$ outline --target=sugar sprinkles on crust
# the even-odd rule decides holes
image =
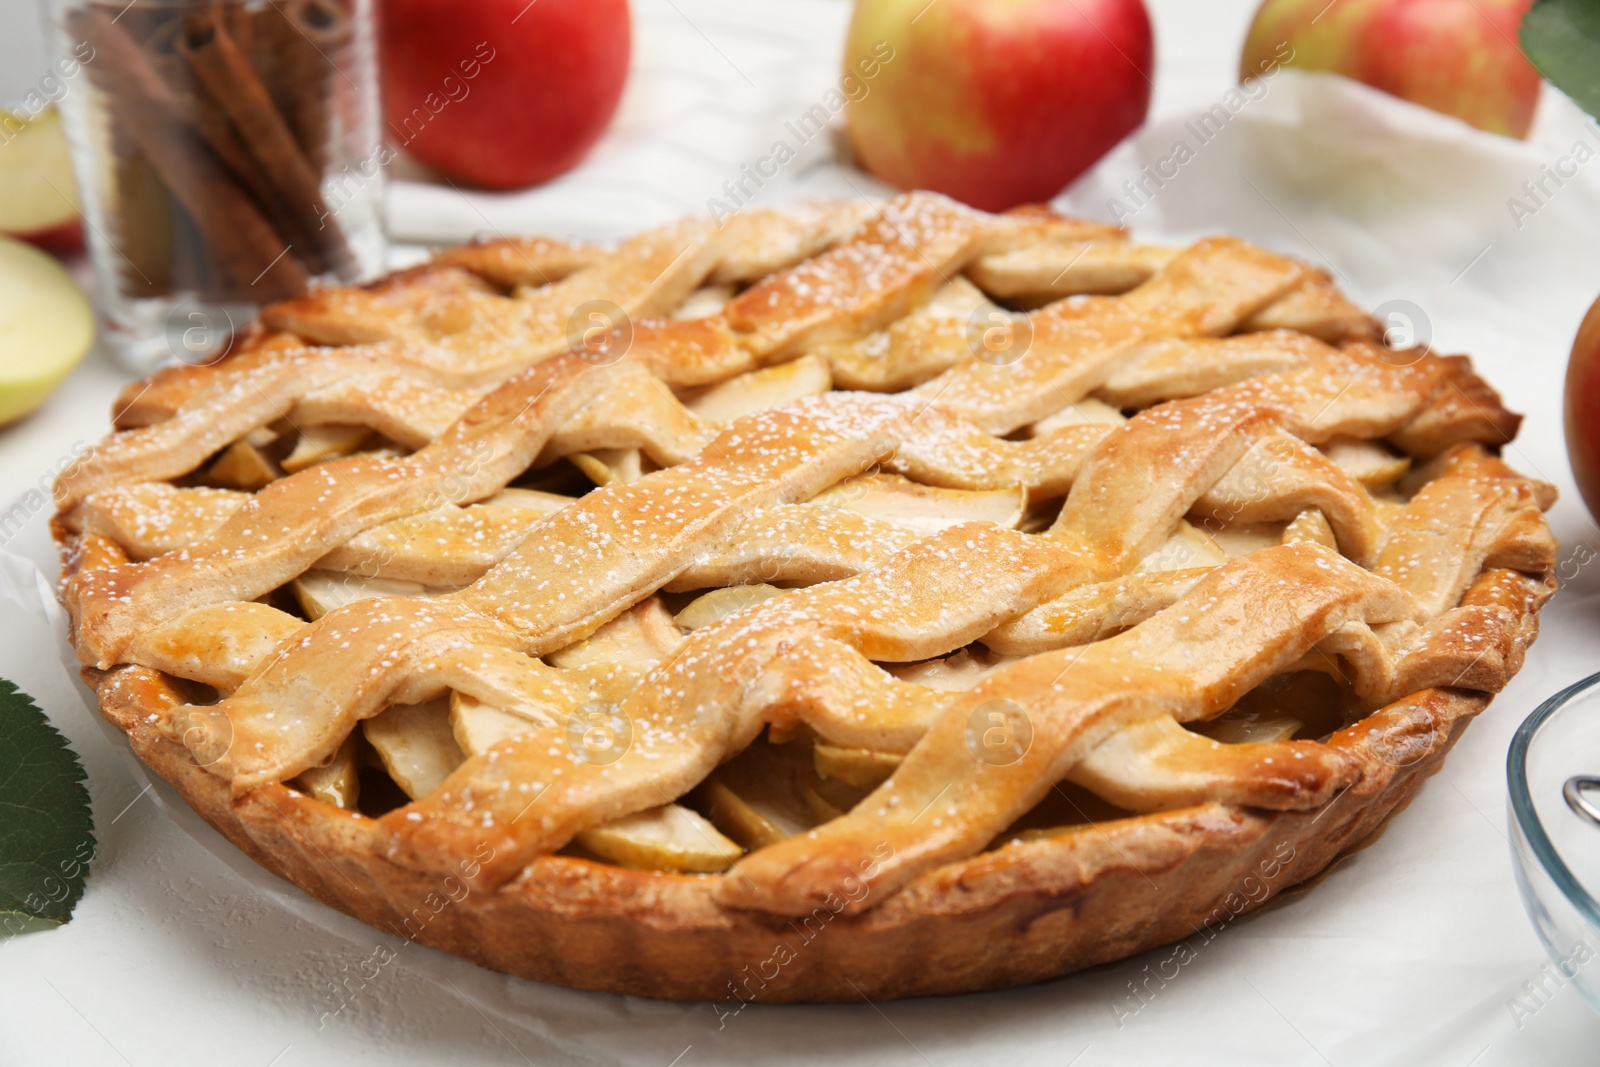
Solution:
[[[410,801],[387,812],[341,812],[394,870],[442,874],[476,853],[480,888],[517,885],[558,850],[672,870],[729,872],[701,889],[716,914],[812,915],[855,878],[871,889],[836,913],[911,907],[948,866],[1046,846],[1018,829],[1063,782],[1094,796],[1114,829],[1166,812],[1316,813],[1379,773],[1354,736],[1385,744],[1387,710],[1441,687],[1494,691],[1517,667],[1555,552],[1542,516],[1553,491],[1514,472],[1492,452],[1516,425],[1460,357],[1387,358],[1366,316],[1305,265],[1223,237],[1173,251],[1137,245],[1122,232],[1041,212],[988,216],[926,193],[883,203],[744,213],[719,229],[691,219],[607,248],[529,241],[449,252],[408,281],[288,302],[264,314],[280,339],[155,381],[128,423],[58,486],[76,647],[108,679],[155,677],[187,688],[154,722],[175,742],[196,713],[227,724],[228,749],[205,766],[240,802],[290,780],[307,803],[358,805],[329,785],[360,739]],[[991,365],[970,339],[965,315],[925,311],[1026,298],[1033,341],[1021,360]],[[1311,736],[1268,735],[1237,706],[1325,683],[1343,703]],[[597,367],[566,347],[570,309],[604,299],[629,318],[633,346],[615,363]],[[367,429],[293,473],[276,466],[328,425]],[[266,488],[245,487],[215,456],[247,444]],[[357,317],[384,336],[344,344],[334,336]],[[1092,847],[1058,826],[1053,849]],[[839,388],[841,380],[894,383],[880,392]],[[1465,414],[1449,398],[1462,390],[1485,403]]]

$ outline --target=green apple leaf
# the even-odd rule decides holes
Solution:
[[[1524,52],[1543,76],[1569,96],[1591,115],[1600,117],[1600,0],[1537,0],[1522,22],[1520,36]]]
[[[11,683],[0,678],[0,936],[27,929],[36,919],[65,924],[81,896],[95,846],[89,796],[83,784],[86,776],[80,761],[30,698]]]

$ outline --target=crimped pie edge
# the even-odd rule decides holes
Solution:
[[[1491,695],[1438,687],[1413,693],[1334,735],[1330,742],[1357,754],[1364,770],[1358,783],[1318,811],[1268,813],[1216,803],[1147,815],[990,851],[927,873],[858,918],[831,914],[798,920],[721,906],[712,895],[715,877],[645,872],[564,856],[544,856],[498,892],[472,892],[469,856],[455,884],[384,860],[370,835],[372,820],[344,812],[278,784],[254,789],[240,798],[145,722],[165,702],[182,699],[154,671],[124,666],[109,672],[85,671],[107,719],[128,735],[138,758],[174,787],[192,808],[255,861],[324,903],[387,933],[442,949],[494,970],[569,987],[739,1008],[742,1003],[824,1002],[967,993],[1033,983],[1215,930],[1320,872],[1364,841],[1414,796]],[[1506,657],[1509,677],[1538,633],[1537,609],[1554,589],[1550,579],[1536,585]]]

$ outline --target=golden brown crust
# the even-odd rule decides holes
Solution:
[[[1558,551],[1541,514],[1554,495],[1491,454],[1517,422],[1464,360],[1381,348],[1325,276],[1225,237],[1160,251],[1046,212],[994,218],[914,193],[879,212],[749,213],[718,231],[691,219],[604,250],[510,243],[475,246],[365,289],[325,290],[269,310],[263,321],[344,347],[281,349],[268,340],[214,367],[153,380],[148,427],[118,434],[57,486],[73,638],[107,716],[196,809],[267,868],[364,921],[509,972],[570,985],[726,1003],[957,992],[1028,982],[1207,930],[1322,870],[1408,799],[1470,719],[1521,665]],[[1033,348],[1000,360],[972,333],[997,289],[1049,295],[1123,293],[1052,301],[1028,320]],[[643,320],[620,356],[570,333],[600,292]],[[563,456],[601,488],[571,498],[508,485]],[[635,743],[596,759],[585,725],[595,713],[624,723]],[[362,752],[412,799],[400,808],[363,790],[356,808]],[[702,860],[665,859],[671,826],[707,844]],[[738,784],[763,753],[806,766]],[[836,389],[854,378],[910,389],[893,398]],[[835,789],[823,762],[852,759],[862,777]],[[1077,788],[1098,821],[1049,811]],[[717,587],[673,619],[662,597]],[[782,792],[810,814],[760,814]],[[643,873],[578,857],[591,855],[683,873]],[[645,859],[616,847],[655,827]],[[537,289],[512,276],[544,256]],[[1318,682],[1332,704],[1299,713]],[[1270,704],[1296,721],[1258,722]]]
[[[678,1000],[706,1000],[732,1011],[744,1004],[893,998],[998,989],[1047,979],[1214,929],[1314,875],[1367,838],[1433,774],[1468,723],[1489,703],[1486,694],[1433,688],[1402,699],[1329,740],[1361,761],[1362,779],[1320,811],[1269,813],[1211,804],[1076,829],[1063,835],[1007,846],[931,871],[862,916],[828,914],[797,920],[721,906],[712,891],[716,878],[637,871],[560,855],[543,858],[497,892],[474,892],[472,856],[454,881],[396,866],[380,856],[372,821],[273,784],[231,801],[227,783],[195,766],[186,750],[160,737],[143,720],[166,703],[181,700],[155,672],[129,667],[86,674],[97,687],[103,715],[129,735],[136,753],[216,829],[267,869],[371,926],[521,977],[580,988]],[[1517,663],[1537,632],[1536,613],[1524,612],[1511,653]]]

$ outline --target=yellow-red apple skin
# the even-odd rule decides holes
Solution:
[[[1517,46],[1519,24],[1533,0],[1336,0],[1265,0],[1258,10],[1244,44],[1240,66],[1241,78],[1257,74],[1276,57],[1286,65],[1341,74],[1409,101],[1458,118],[1486,131],[1522,138],[1530,130],[1541,90],[1541,78]]]
[[[25,233],[11,233],[6,235],[25,241],[45,251],[58,255],[67,255],[82,251],[84,247],[84,236],[81,218],[75,218],[67,222],[36,231]]]
[[[22,240],[58,256],[81,251],[84,246],[83,225],[67,140],[54,106],[30,116],[0,112],[0,234]]]
[[[1596,299],[1579,327],[1569,359],[1564,393],[1564,421],[1570,464],[1581,494],[1592,516],[1600,518],[1600,299]]]
[[[846,106],[847,125],[857,160],[872,174],[898,187],[932,189],[989,211],[1052,198],[1143,121],[1148,111],[1154,58],[1150,22],[1142,0],[935,0],[860,0],[847,37],[844,73],[861,81],[867,92]],[[877,75],[865,79],[863,63]]]

